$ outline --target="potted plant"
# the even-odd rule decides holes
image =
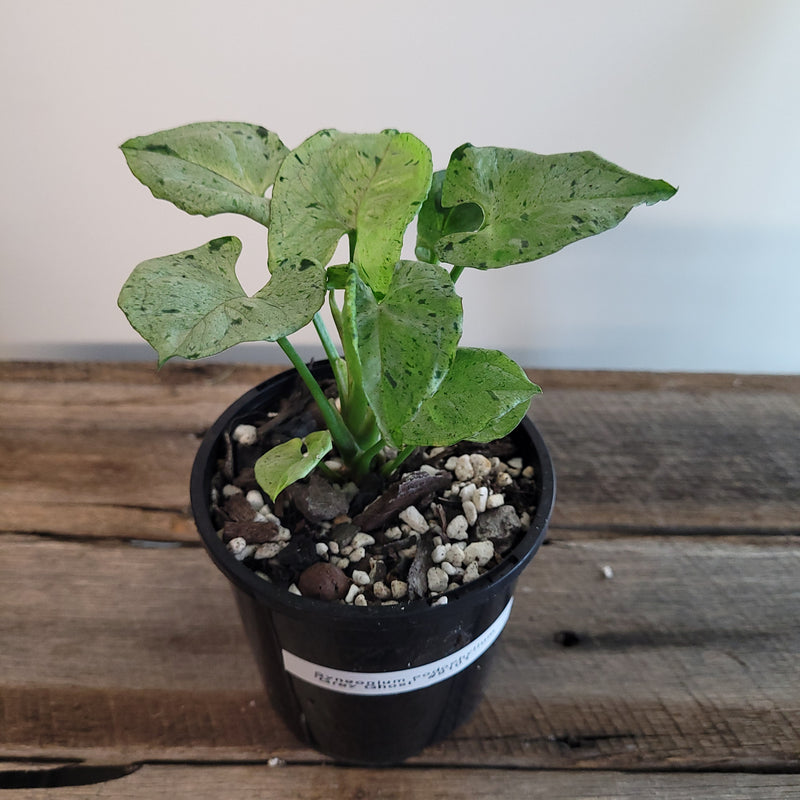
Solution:
[[[235,237],[218,238],[195,249],[146,261],[134,269],[118,301],[134,328],[156,349],[160,365],[174,357],[200,359],[245,341],[277,341],[294,368],[241,397],[211,426],[199,450],[191,478],[191,500],[198,528],[211,557],[232,582],[243,621],[273,702],[294,731],[328,755],[358,763],[396,763],[445,735],[468,714],[478,699],[488,655],[510,612],[514,583],[544,537],[555,494],[555,479],[547,449],[525,412],[538,389],[512,360],[498,351],[460,347],[462,308],[455,284],[466,267],[485,271],[535,260],[618,224],[635,205],[668,199],[676,190],[665,182],[637,176],[588,152],[549,155],[465,144],[454,151],[445,170],[434,172],[429,148],[409,133],[349,134],[323,129],[291,151],[264,127],[240,123],[199,123],[129,140],[121,146],[130,169],[155,195],[192,214],[238,213],[268,227],[268,282],[249,297],[234,275],[241,244]],[[328,361],[307,366],[286,337],[313,323]],[[404,234],[416,219],[416,261],[401,258]],[[350,246],[346,263],[330,264],[343,236]],[[338,345],[319,312],[327,299]]]

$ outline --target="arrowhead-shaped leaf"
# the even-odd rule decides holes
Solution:
[[[252,297],[246,295],[235,274],[235,265],[241,250],[241,242],[235,237],[223,237],[212,241],[196,249],[145,261],[136,267],[120,292],[119,304],[134,328],[157,350],[160,364],[175,356],[194,359],[212,355],[243,341],[274,341],[295,331],[307,324],[324,302],[325,276],[323,266],[308,259],[296,265],[288,264],[274,274],[268,283]]]
[[[391,443],[397,443],[397,436],[425,399],[435,392],[446,375],[455,354],[462,330],[462,305],[447,271],[442,267],[414,261],[399,261],[385,296],[379,301],[354,271],[345,296],[344,319],[348,336],[354,341],[362,371],[363,388],[384,438]]]
[[[590,152],[541,155],[520,150],[464,145],[452,154],[439,197],[431,193],[420,216],[427,220],[419,246],[428,250],[433,249],[437,258],[450,264],[487,269],[531,261],[553,253],[570,243],[615,227],[636,204],[649,204],[670,198],[677,190],[664,181],[649,179],[629,172]],[[474,210],[475,204],[483,211],[483,224],[472,228],[464,224],[465,219],[473,224],[481,220]],[[429,241],[437,232],[437,224],[440,231],[436,243]]]
[[[341,237],[346,234],[356,237],[352,260],[358,267],[362,277],[376,293],[383,294],[387,289],[402,248],[403,235],[427,194],[432,172],[430,151],[422,142],[410,134],[387,131],[377,134],[348,134],[326,129],[309,138],[284,160],[273,188],[269,240],[270,266],[311,256],[324,265],[329,262]]]
[[[265,225],[269,223],[269,202],[263,195],[274,180],[280,165],[288,151],[276,134],[253,124],[231,122],[198,123],[128,140],[121,147],[131,171],[157,198],[169,200],[185,212],[207,216],[228,212],[243,214]]]
[[[273,502],[285,488],[310,474],[332,448],[331,434],[326,430],[311,433],[303,439],[295,438],[273,448],[260,457],[254,467],[256,480]]]
[[[486,442],[502,437],[514,429],[526,413],[533,395],[541,391],[538,386],[530,382],[524,372],[516,363],[499,351],[468,348],[459,348],[450,370],[436,393],[422,403],[414,418],[404,425],[400,439],[401,445],[450,445],[462,440]]]

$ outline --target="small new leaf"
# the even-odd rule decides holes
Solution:
[[[287,487],[310,474],[332,448],[331,434],[326,430],[311,433],[303,439],[295,438],[271,449],[258,459],[255,465],[255,479],[270,498],[274,502],[282,491]]]
[[[175,356],[194,359],[216,354],[238,343],[252,341],[275,341],[294,332],[308,323],[323,303],[325,294],[325,274],[322,266],[308,259],[299,264],[285,264],[260,291],[251,297],[245,293],[235,274],[235,265],[241,250],[241,242],[235,237],[222,237],[195,249],[146,261],[138,265],[122,288],[118,302],[131,324],[157,351],[160,365]]]
[[[269,202],[264,196],[288,150],[277,135],[260,126],[234,122],[209,122],[188,125],[128,140],[121,147],[131,171],[157,198],[168,200],[187,213],[208,216],[228,212],[245,215],[264,225],[269,223]]]

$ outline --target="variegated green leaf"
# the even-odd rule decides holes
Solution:
[[[533,395],[541,391],[516,363],[499,351],[459,347],[452,365],[436,393],[422,403],[414,417],[403,426],[399,440],[402,445],[450,445],[462,440],[488,442],[504,436],[516,427],[526,413]]]
[[[253,296],[246,295],[235,274],[235,265],[241,250],[241,242],[234,236],[214,240],[196,249],[145,261],[136,267],[120,292],[119,303],[133,327],[157,350],[160,364],[175,356],[194,359],[215,354],[243,341],[274,341],[295,331],[308,323],[324,301],[325,287],[324,267],[308,258],[297,264],[287,264],[273,275],[269,282]]]
[[[452,362],[462,330],[462,305],[446,270],[440,266],[412,261],[399,261],[385,296],[380,302],[354,271],[346,293],[344,313],[346,334],[355,345],[362,374],[363,388],[384,438],[391,443],[398,443],[397,437],[403,427],[414,415],[423,401],[437,390]]]
[[[351,261],[356,264],[364,281],[379,295],[387,290],[395,264],[400,256],[405,229],[415,216],[428,191],[432,169],[430,152],[422,142],[410,134],[387,131],[377,134],[348,134],[333,130],[324,130],[309,138],[284,160],[273,188],[269,239],[270,267],[310,255],[324,265],[329,262],[341,237],[348,234],[354,242]]]
[[[676,190],[664,181],[649,179],[629,172],[590,152],[541,155],[520,150],[464,145],[453,153],[444,180],[440,198],[430,197],[424,214],[432,218],[423,228],[420,246],[424,252],[432,250],[438,259],[456,265],[487,269],[531,261],[553,253],[571,243],[614,227],[637,205],[654,203],[670,198]],[[465,226],[462,220],[480,221],[473,211],[476,204],[485,217],[478,229]]]
[[[150,189],[155,197],[168,200],[187,213],[208,216],[228,212],[245,215],[265,225],[269,223],[269,202],[264,196],[288,150],[276,135],[262,127],[239,122],[209,122],[188,125],[128,140],[121,147],[132,173]]]

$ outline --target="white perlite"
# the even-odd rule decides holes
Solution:
[[[427,572],[428,589],[432,592],[440,593],[446,590],[449,582],[447,573],[439,567],[431,567]]]
[[[360,586],[367,586],[370,582],[370,578],[367,572],[360,570],[354,570],[352,574],[352,579],[354,583]]]
[[[272,558],[278,555],[285,545],[277,542],[268,542],[258,546],[253,555],[257,559],[267,559]]]
[[[375,540],[373,536],[363,532],[357,532],[351,541],[350,545],[355,549],[368,547],[375,544]]]
[[[457,515],[451,520],[446,529],[446,533],[449,538],[453,540],[464,540],[468,539],[468,521],[464,515]]]
[[[265,504],[264,498],[258,490],[249,490],[246,495],[246,499],[253,509],[257,512],[261,511],[264,508]]]
[[[470,459],[470,456],[465,454],[457,458],[454,471],[455,477],[461,481],[465,481],[474,477],[474,469]]]
[[[474,453],[469,456],[470,463],[472,467],[474,477],[478,478],[486,476],[491,472],[492,466],[491,461],[483,455],[478,453]]]
[[[470,543],[464,551],[464,562],[468,564],[475,562],[480,566],[485,566],[491,560],[494,555],[494,546],[493,542],[488,540]]]
[[[465,500],[462,504],[465,519],[466,519],[469,526],[474,525],[477,520],[478,514],[475,504],[470,500]]]
[[[429,525],[423,516],[415,506],[410,506],[402,511],[398,515],[411,529],[420,533],[424,533],[429,529]]]
[[[255,426],[246,424],[240,424],[233,431],[232,437],[236,442],[245,446],[251,446],[257,444],[257,431]]]
[[[398,580],[393,580],[391,583],[391,592],[392,596],[395,600],[399,600],[406,596],[408,591],[408,585],[406,582]]]
[[[431,558],[434,564],[439,564],[445,560],[447,552],[447,548],[444,544],[439,544],[434,547],[431,554]]]

